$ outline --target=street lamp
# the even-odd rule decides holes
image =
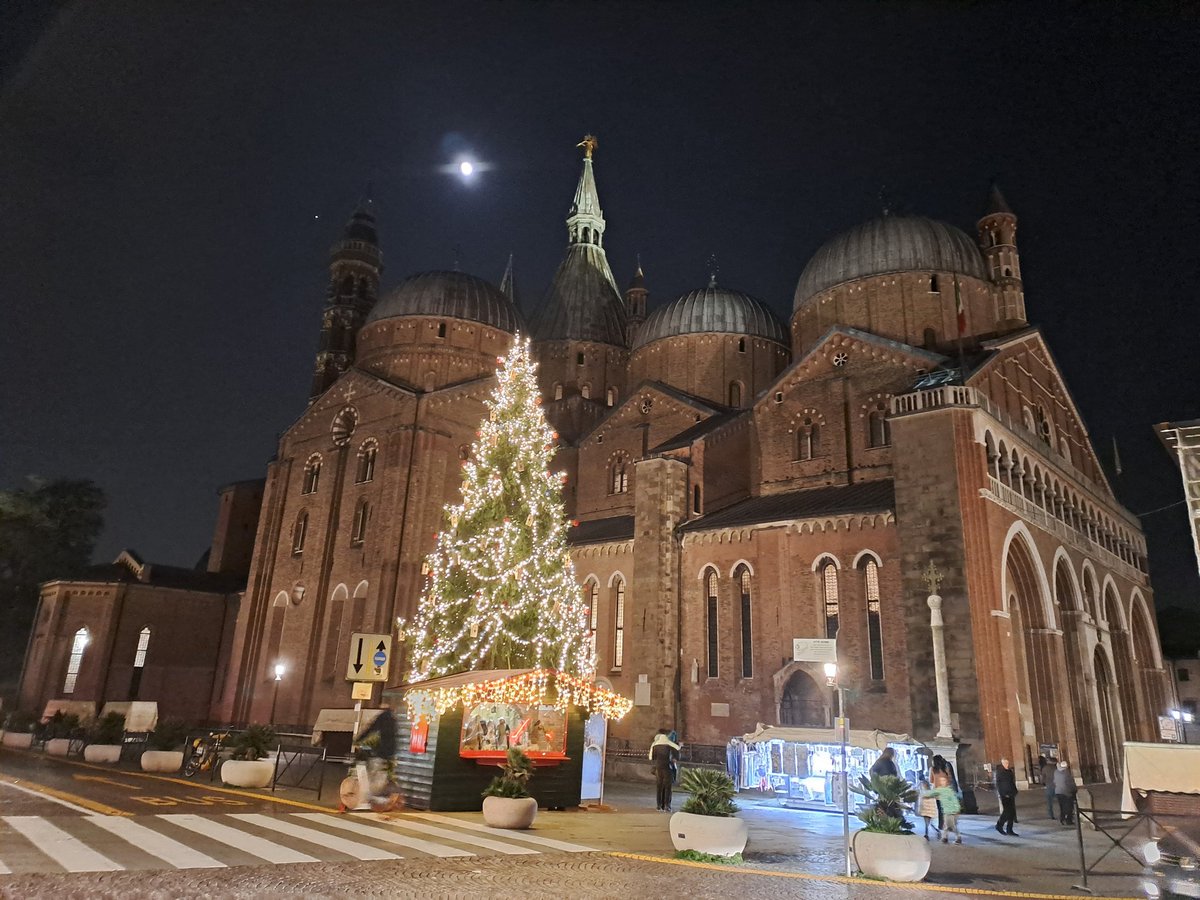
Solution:
[[[270,716],[270,723],[274,726],[279,687],[286,669],[283,663],[276,663],[274,667],[274,687],[271,711]]]
[[[848,725],[845,715],[845,689],[839,685],[837,664],[833,662],[825,662],[824,669],[827,686],[834,688],[838,698],[838,716],[841,725],[840,736],[841,782],[841,802],[843,817],[843,855],[845,862],[845,873],[848,878],[852,875],[850,857],[848,786],[849,775],[847,757]]]
[[[1168,711],[1171,717],[1180,723],[1180,734],[1179,743],[1187,743],[1186,732],[1186,724],[1192,723],[1196,717],[1190,711],[1173,708]]]

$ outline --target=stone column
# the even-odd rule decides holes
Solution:
[[[938,594],[934,593],[928,596],[928,604],[931,611],[930,624],[933,642],[933,652],[939,727],[936,738],[949,741],[953,739],[950,704],[948,672],[945,654],[944,633],[944,625],[941,611],[942,599]]]

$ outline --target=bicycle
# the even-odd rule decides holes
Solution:
[[[188,758],[183,768],[184,777],[190,777],[200,772],[210,771],[217,760],[225,742],[230,738],[231,732],[226,730],[217,732],[215,731],[192,740]]]
[[[398,811],[404,807],[404,801],[395,771],[395,760],[386,760],[371,753],[367,748],[359,747],[355,749],[355,758],[346,777],[339,786],[339,813],[344,813],[358,809],[365,804],[373,812],[385,813]]]

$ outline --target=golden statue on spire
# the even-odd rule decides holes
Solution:
[[[594,151],[598,145],[597,137],[591,134],[588,134],[575,146],[584,148],[585,152],[585,159],[591,160]]]

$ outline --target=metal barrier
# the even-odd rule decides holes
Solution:
[[[1144,825],[1148,832],[1142,837],[1143,841],[1156,836],[1155,829],[1168,830],[1172,820],[1190,821],[1188,816],[1141,811],[1131,812],[1120,810],[1088,808],[1076,806],[1075,822],[1079,855],[1080,883],[1072,885],[1073,889],[1094,893],[1088,885],[1088,875],[1115,850],[1119,850],[1128,856],[1140,867],[1145,867],[1148,863],[1132,851],[1125,842]],[[1092,829],[1104,835],[1109,840],[1109,846],[1089,864],[1083,840],[1083,823],[1085,818]]]
[[[277,748],[271,791],[275,792],[277,786],[281,786],[307,790],[315,790],[318,801],[322,796],[326,755],[325,748],[308,745],[286,745],[280,744]],[[317,773],[315,788],[305,784],[315,769]],[[295,780],[290,783],[283,780],[290,772]]]

